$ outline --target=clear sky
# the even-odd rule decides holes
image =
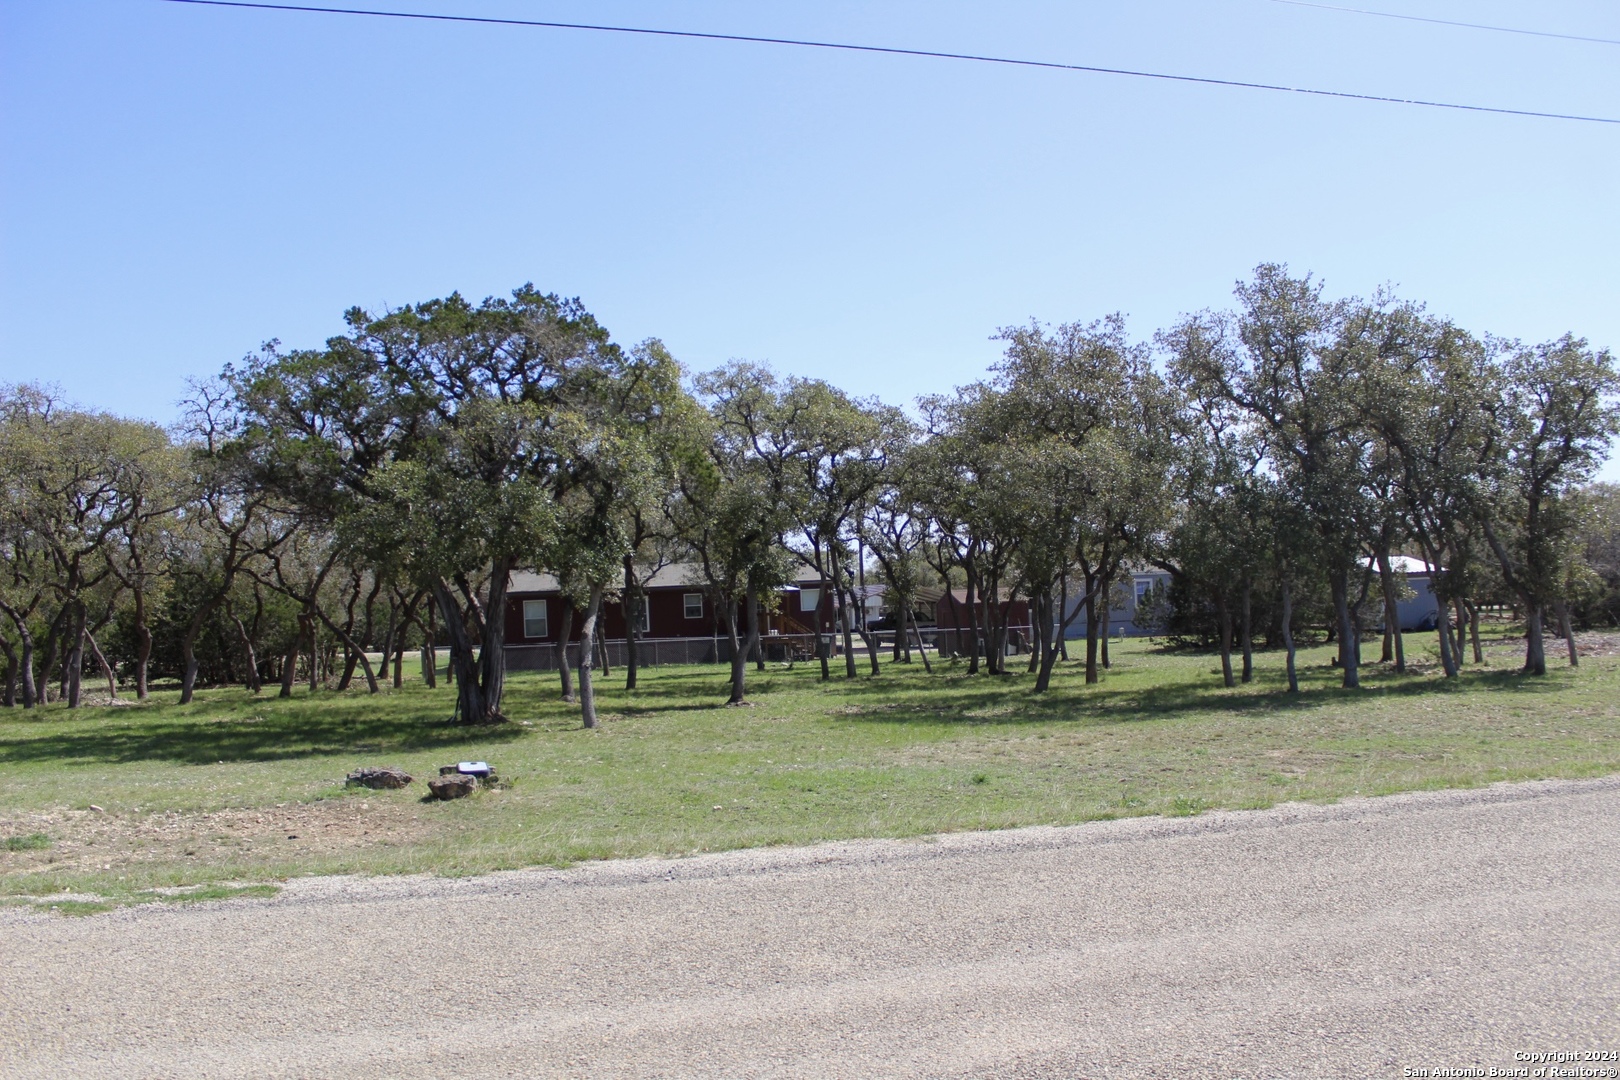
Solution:
[[[461,292],[476,299],[525,283],[582,299],[624,343],[657,335],[695,371],[745,357],[899,403],[979,377],[998,352],[992,333],[1012,322],[1087,320],[1118,310],[1144,338],[1183,311],[1228,304],[1233,282],[1263,260],[1317,273],[1337,295],[1388,285],[1475,330],[1540,341],[1568,331],[1620,348],[1620,128],[961,62],[622,35],[194,7],[149,0],[4,0],[0,12],[0,381],[47,380],[81,404],[169,421],[188,376],[207,376],[271,338],[308,347],[341,330],[341,313]],[[997,2],[390,0],[374,7],[823,39],[1111,66],[1620,118],[1620,47],[1383,18],[1268,0]],[[1620,40],[1620,4],[1610,0],[1338,0],[1386,11]]]

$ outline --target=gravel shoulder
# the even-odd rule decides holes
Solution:
[[[1076,826],[625,861],[467,878],[313,878],[294,881],[274,900],[124,910],[84,920],[0,909],[0,1074],[38,1076],[482,1076],[1398,1077],[1408,1068],[1510,1067],[1516,1052],[1620,1049],[1620,777],[1508,785],[1173,819],[1144,818]]]

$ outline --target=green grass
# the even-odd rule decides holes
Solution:
[[[41,850],[49,848],[51,843],[49,837],[43,833],[37,833],[9,836],[5,839],[4,848],[8,851],[15,852]]]
[[[0,711],[1,893],[65,912],[84,905],[149,902],[183,886],[233,889],[307,873],[463,873],[614,857],[1064,823],[1148,814],[1170,815],[1544,777],[1582,777],[1620,772],[1620,659],[1594,656],[1535,680],[1515,674],[1519,656],[1503,648],[1449,685],[1434,671],[1432,636],[1409,635],[1408,656],[1431,665],[1403,677],[1369,664],[1361,691],[1341,691],[1326,648],[1301,653],[1302,694],[1283,695],[1280,654],[1261,654],[1253,685],[1222,689],[1210,654],[1164,653],[1139,640],[1114,648],[1115,666],[1098,686],[1085,687],[1078,665],[1063,665],[1048,695],[1032,695],[1032,676],[967,677],[964,665],[886,666],[880,676],[821,683],[815,665],[750,674],[751,709],[723,709],[725,671],[714,666],[644,670],[641,690],[626,693],[619,669],[599,682],[603,728],[582,731],[576,707],[558,701],[555,675],[512,675],[504,708],[514,722],[490,729],[450,725],[451,691],[412,684],[386,694],[303,692],[287,701],[234,689],[206,691],[185,708],[165,694],[140,707]],[[425,781],[442,765],[471,757],[492,762],[505,785],[451,803],[424,803]],[[344,774],[365,764],[400,764],[418,779],[398,792],[344,788]]]
[[[14,903],[57,914],[76,916],[99,914],[119,907],[153,903],[175,905],[239,898],[258,899],[273,897],[281,890],[279,885],[261,883],[241,886],[211,884],[161,891],[114,888],[104,893],[70,896],[65,888],[60,894],[36,898],[13,896],[5,898]]]

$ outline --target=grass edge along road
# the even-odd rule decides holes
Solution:
[[[617,671],[601,681],[602,729],[582,731],[575,706],[558,701],[555,675],[514,673],[508,687],[506,725],[474,729],[446,723],[452,692],[415,685],[374,697],[360,691],[253,697],[237,687],[208,691],[184,708],[166,694],[143,706],[8,710],[0,716],[0,898],[86,914],[120,903],[211,899],[301,874],[463,874],[587,860],[1090,821],[1148,814],[1174,815],[1529,779],[1587,777],[1620,772],[1620,658],[1599,654],[1537,680],[1518,676],[1516,642],[1504,641],[1450,685],[1425,660],[1426,637],[1407,638],[1418,669],[1403,676],[1370,664],[1362,691],[1339,690],[1327,648],[1302,651],[1302,694],[1281,694],[1281,655],[1259,653],[1255,684],[1224,690],[1208,654],[1163,652],[1144,640],[1121,644],[1101,686],[1086,687],[1078,665],[1064,665],[1048,696],[1030,694],[1031,676],[967,677],[958,666],[885,665],[880,676],[820,683],[815,665],[775,666],[751,683],[752,708],[723,708],[724,669],[696,667],[644,670],[642,689],[627,694]],[[504,786],[450,803],[423,803],[424,782],[440,765],[470,758],[492,761]],[[365,764],[400,764],[419,779],[398,792],[344,788],[344,774]]]

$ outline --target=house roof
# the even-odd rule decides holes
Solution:
[[[950,595],[959,603],[966,605],[966,588],[952,588]],[[1005,602],[1017,600],[1013,590],[1004,587],[1000,589],[999,600]],[[944,595],[941,591],[940,600],[944,600]],[[982,596],[976,598],[982,600]]]
[[[663,566],[640,582],[644,588],[702,587],[702,570],[698,563],[679,562]],[[558,579],[551,573],[520,569],[510,575],[508,588],[510,593],[557,593],[560,588]],[[819,580],[813,571],[801,571],[794,588],[815,587]],[[622,573],[615,576],[612,587],[616,589],[623,587]]]
[[[1404,555],[1391,555],[1390,560],[1391,568],[1394,572],[1403,573],[1409,576],[1428,576],[1432,571],[1423,559]],[[1363,567],[1367,566],[1373,561],[1369,559],[1363,559],[1359,561]]]

